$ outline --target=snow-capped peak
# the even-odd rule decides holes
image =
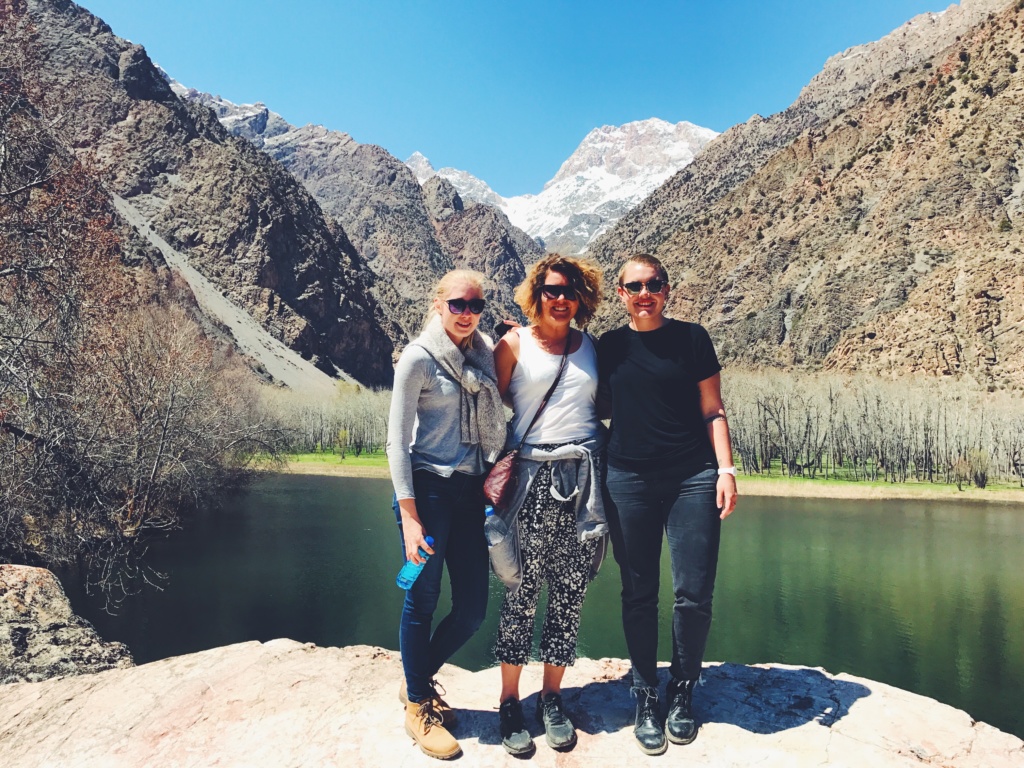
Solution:
[[[437,173],[431,164],[428,158],[416,150],[405,162],[405,165],[409,167],[413,172],[420,184],[422,184]]]
[[[556,175],[544,188],[554,185],[565,179],[598,167],[621,179],[643,178],[670,168],[672,173],[691,162],[699,150],[718,133],[685,121],[675,124],[655,118],[616,126],[606,125],[591,131],[563,164]]]
[[[496,193],[484,182],[468,172],[450,167],[445,167],[435,171],[430,161],[421,153],[416,151],[404,162],[412,171],[421,185],[435,174],[451,182],[464,200],[486,204],[501,208],[504,204],[504,199]]]
[[[696,155],[718,133],[685,121],[675,124],[655,118],[616,126],[602,126],[591,131],[539,194],[502,198],[481,180],[464,171],[448,168],[435,171],[425,157],[416,151],[406,162],[422,183],[436,173],[452,182],[464,200],[488,203],[502,208],[513,223],[544,243],[547,249],[577,254],[671,176],[692,161]]]

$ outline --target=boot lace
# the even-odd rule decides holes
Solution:
[[[656,689],[649,687],[633,687],[630,692],[638,700],[638,708],[637,717],[638,723],[650,720],[657,720],[657,712],[658,694]]]
[[[561,696],[557,694],[554,694],[542,699],[542,704],[544,719],[552,725],[562,725],[566,723],[567,719],[562,704]]]
[[[424,732],[428,732],[434,726],[441,726],[443,722],[441,715],[436,711],[435,704],[433,699],[428,699],[421,703],[417,712],[417,717],[422,718],[423,722]]]

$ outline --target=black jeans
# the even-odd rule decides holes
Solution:
[[[712,598],[717,569],[721,524],[716,499],[717,473],[711,468],[685,478],[675,466],[639,472],[609,466],[607,472],[607,510],[615,559],[620,567],[622,586],[622,613],[625,636],[633,667],[634,685],[657,687],[658,599],[662,537],[664,532],[669,547],[674,596],[672,619],[673,650],[670,670],[674,679],[687,680],[699,677],[712,617]]]
[[[410,590],[406,592],[399,633],[399,641],[409,701],[422,702],[431,696],[431,680],[440,668],[477,630],[485,618],[489,583],[489,562],[483,528],[484,515],[483,476],[471,476],[456,472],[447,479],[424,469],[413,472],[417,511],[426,533],[434,538],[434,552]],[[452,608],[432,632],[433,617],[440,596],[443,568],[447,565],[452,597]],[[393,504],[401,535],[401,515],[396,500]],[[403,561],[405,557],[403,538],[402,543]]]

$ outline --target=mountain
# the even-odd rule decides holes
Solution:
[[[517,230],[499,210],[482,204],[463,205],[461,198],[442,220],[429,211],[425,192],[410,169],[379,146],[358,143],[347,134],[313,125],[294,127],[262,104],[238,105],[172,82],[172,88],[185,100],[211,108],[227,131],[250,142],[290,171],[317,201],[325,213],[339,222],[358,253],[377,277],[370,293],[402,331],[391,338],[399,346],[418,333],[434,283],[445,272],[456,267],[480,268],[495,284],[483,322],[486,329],[501,317],[523,318],[508,289],[526,276],[522,261],[534,261],[543,252],[529,237]]]
[[[382,329],[389,323],[372,297],[373,278],[339,226],[327,220],[316,202],[282,166],[225,130],[205,107],[181,101],[167,84],[142,47],[118,38],[104,22],[68,0],[19,0],[11,5],[3,30],[5,37],[17,26],[31,26],[36,54],[33,72],[54,109],[75,119],[63,121],[64,140],[100,174],[125,219],[132,217],[140,237],[157,247],[154,238],[179,255],[231,305],[255,319],[257,328],[330,375],[352,370],[364,384],[383,385],[391,382],[393,342]]]
[[[942,13],[920,15],[881,40],[832,57],[790,108],[765,120],[757,116],[720,136],[688,167],[668,181],[590,248],[612,278],[623,252],[652,252],[665,262],[675,283],[668,311],[708,325],[724,360],[749,364],[879,373],[896,376],[916,373],[964,377],[992,389],[1024,387],[1024,282],[1019,137],[1024,127],[1024,87],[1017,57],[1024,48],[1024,15],[1004,1],[966,0]],[[618,308],[607,304],[599,319],[598,328],[622,321]]]
[[[673,174],[693,161],[704,146],[719,134],[684,121],[676,124],[654,118],[618,126],[603,126],[590,132],[539,194],[501,198],[486,183],[466,172],[450,168],[435,170],[421,153],[414,153],[406,162],[421,183],[436,174],[449,180],[464,198],[499,206],[513,223],[541,242],[547,250],[571,254],[579,253]]]
[[[448,180],[456,189],[462,198],[471,202],[483,203],[504,210],[505,199],[496,193],[482,180],[465,171],[447,167],[435,170],[425,156],[418,152],[414,152],[405,162],[421,184],[425,184],[429,179],[435,176]]]

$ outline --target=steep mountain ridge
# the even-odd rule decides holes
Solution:
[[[392,342],[380,328],[389,324],[366,287],[372,278],[345,237],[325,220],[317,204],[279,164],[225,131],[206,108],[184,103],[174,94],[141,47],[116,37],[107,24],[68,0],[29,0],[15,9],[16,24],[31,23],[40,55],[37,75],[61,110],[76,117],[66,123],[69,143],[99,169],[111,191],[132,206],[162,238],[235,303],[245,308],[274,336],[325,371],[354,370],[365,384],[387,384],[391,379]]]
[[[629,252],[658,250],[671,233],[703,217],[702,208],[716,201],[762,167],[774,153],[791,144],[798,136],[854,106],[874,89],[901,70],[917,66],[955,42],[958,37],[993,13],[1007,7],[1007,0],[964,0],[940,13],[922,13],[879,40],[851,48],[828,59],[822,71],[813,78],[790,108],[766,118],[754,114],[748,121],[730,128],[704,148],[694,163],[674,175],[589,248],[590,255],[609,265],[609,274],[613,274],[618,255]]]
[[[435,175],[448,179],[464,198],[498,205],[514,224],[542,243],[547,250],[569,254],[579,253],[673,174],[690,163],[707,143],[717,136],[717,132],[685,122],[674,124],[655,118],[621,125],[596,128],[587,135],[540,193],[502,198],[483,181],[466,172],[451,168],[434,169],[421,153],[414,153],[406,162],[421,183]]]
[[[601,242],[597,250],[612,274],[623,253],[644,249],[664,259],[676,284],[668,306],[675,315],[707,324],[724,359],[748,363],[902,375],[915,373],[964,377],[993,389],[1024,387],[1024,280],[1020,167],[1024,157],[1024,86],[1017,56],[1024,48],[1024,16],[1015,6],[966,26],[948,27],[954,8],[945,12],[942,40],[952,36],[952,43],[928,56],[904,46],[898,54],[861,67],[858,91],[829,92],[824,75],[802,94],[803,103],[765,121],[749,123],[715,141],[691,167],[674,178]],[[770,122],[776,127],[770,138],[775,142],[809,122],[792,140],[772,152],[763,140],[749,153],[736,148]],[[732,148],[738,173],[727,181],[708,166]],[[983,4],[964,3],[958,24],[964,25]],[[619,311],[607,306],[601,320],[606,326],[618,321]],[[916,61],[909,69],[884,70],[906,60]],[[810,119],[814,109],[834,116]],[[929,48],[940,38],[927,36]]]
[[[185,99],[211,107],[227,131],[244,138],[282,164],[303,184],[326,212],[341,224],[354,246],[378,278],[372,290],[377,300],[405,333],[393,339],[399,345],[418,332],[426,307],[426,301],[438,276],[455,267],[486,267],[482,270],[494,283],[484,321],[488,328],[497,317],[522,317],[503,284],[510,280],[519,282],[525,273],[522,261],[533,261],[541,255],[541,249],[497,210],[475,211],[478,205],[460,206],[453,221],[442,222],[429,214],[424,191],[410,169],[379,146],[357,142],[348,134],[315,125],[293,126],[262,104],[240,105],[172,83],[172,87]],[[441,233],[459,227],[458,243],[448,243]]]

